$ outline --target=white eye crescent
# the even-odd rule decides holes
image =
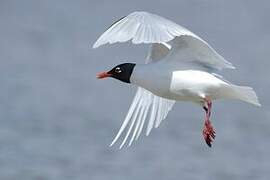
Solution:
[[[115,70],[116,73],[121,73],[122,71],[120,67],[116,67]]]

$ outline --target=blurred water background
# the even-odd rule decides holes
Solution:
[[[249,180],[270,180],[270,118],[269,79],[270,3],[266,0],[255,1],[249,0],[228,1],[194,0],[172,0],[168,1],[152,0],[115,1],[95,0],[23,0],[0,0],[0,174],[0,180],[105,180],[110,179],[121,180],[132,179],[148,180],[152,179],[171,180],[181,179],[220,180],[244,179]],[[117,146],[112,147],[108,146],[123,120],[135,92],[136,88],[113,80],[98,81],[95,77],[97,72],[109,69],[116,64],[129,61],[143,63],[147,46],[141,45],[121,44],[103,47],[95,50],[90,48],[102,32],[114,21],[136,10],[145,10],[164,16],[188,28],[209,42],[221,54],[236,66],[237,70],[227,70],[223,72],[225,78],[235,83],[254,87],[262,104],[260,109],[244,103],[233,101],[215,101],[212,119],[217,132],[217,137],[211,149],[206,146],[202,138],[203,112],[201,108],[189,103],[177,103],[165,121],[147,137],[143,135],[132,147],[119,150]]]

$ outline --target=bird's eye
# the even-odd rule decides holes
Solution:
[[[121,73],[122,71],[120,67],[116,67],[115,70],[116,73]]]

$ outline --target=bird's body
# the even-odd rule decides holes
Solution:
[[[179,101],[183,101],[202,102],[205,97],[207,96],[214,100],[223,98],[222,93],[223,87],[229,86],[227,83],[221,80],[213,74],[204,71],[198,70],[180,70],[172,64],[165,63],[161,61],[144,65],[136,65],[133,71],[131,78],[131,83],[135,84],[148,90],[154,94],[161,97],[165,98]]]
[[[112,77],[124,82],[134,84],[139,87],[125,119],[119,131],[112,144],[116,142],[125,129],[127,131],[120,148],[122,147],[130,136],[129,145],[138,138],[148,117],[149,121],[146,128],[146,134],[148,135],[153,127],[158,127],[161,122],[167,115],[176,101],[190,101],[202,106],[206,113],[203,131],[203,135],[206,142],[210,147],[215,135],[215,131],[211,124],[210,119],[212,104],[212,100],[223,99],[236,99],[260,106],[256,95],[252,88],[248,87],[235,85],[225,80],[213,72],[226,68],[234,69],[234,66],[220,55],[204,40],[185,28],[171,21],[157,15],[145,12],[134,12],[129,15],[124,17],[117,21],[107,29],[96,42],[93,46],[95,48],[107,43],[125,42],[131,39],[134,44],[145,43],[150,45],[150,49],[145,64],[124,63],[119,65],[107,72],[99,73],[98,78]]]

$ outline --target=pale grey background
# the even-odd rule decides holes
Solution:
[[[119,1],[91,0],[0,0],[0,167],[0,180],[105,180],[109,179],[122,180],[148,180],[152,179],[171,180],[181,179],[224,180],[230,179],[265,180],[270,179],[270,137],[269,62],[270,23],[269,19],[270,1],[238,0],[234,1],[222,0],[176,0],[170,1],[148,0]],[[178,103],[158,130],[156,128],[149,137],[142,136],[131,148],[125,148],[120,151],[115,147],[109,148],[108,146],[123,120],[136,88],[113,80],[98,81],[95,77],[96,73],[102,70],[106,70],[119,63],[129,61],[142,63],[145,56],[147,46],[125,46],[128,44],[108,46],[94,50],[90,48],[99,35],[115,20],[136,10],[145,10],[159,14],[185,26],[209,42],[220,53],[237,67],[236,71],[227,70],[223,73],[228,80],[239,84],[253,86],[257,93],[263,106],[258,108],[240,102],[228,101],[214,103],[213,122],[217,130],[217,137],[212,149],[206,146],[200,133],[203,123],[203,112],[201,108],[189,103]]]

